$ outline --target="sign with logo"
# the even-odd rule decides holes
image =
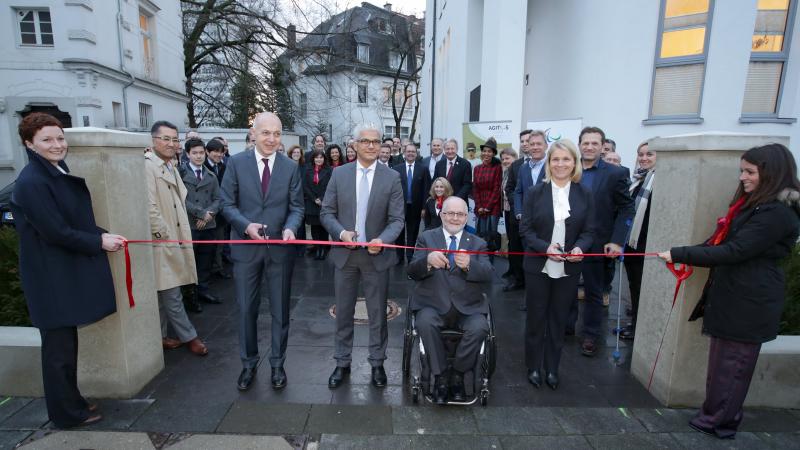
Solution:
[[[492,136],[498,144],[498,154],[500,149],[512,146],[516,139],[512,129],[512,121],[507,120],[503,121],[467,122],[462,124],[462,157],[471,162],[473,166],[480,164],[480,146],[486,142]]]
[[[577,119],[552,120],[546,121],[529,121],[526,128],[533,130],[539,130],[544,131],[548,146],[551,143],[560,139],[565,138],[572,140],[577,145],[580,132],[583,127],[582,123],[582,119]]]

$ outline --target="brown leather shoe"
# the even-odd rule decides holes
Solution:
[[[595,340],[590,338],[584,338],[581,347],[581,351],[584,356],[592,357],[596,354],[597,348]]]
[[[167,350],[175,349],[180,347],[184,344],[183,343],[176,339],[174,339],[166,337],[167,338],[162,338],[162,348],[166,350]]]
[[[208,349],[204,343],[200,339],[196,337],[187,343],[190,351],[196,355],[201,356],[206,356],[208,353]]]

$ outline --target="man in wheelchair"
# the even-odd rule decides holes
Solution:
[[[481,346],[489,331],[489,326],[486,317],[489,311],[487,298],[484,294],[493,277],[493,268],[486,254],[445,253],[438,251],[416,250],[408,269],[408,275],[416,282],[409,307],[416,312],[416,329],[429,356],[431,374],[435,377],[434,400],[437,404],[445,404],[449,400],[460,402],[465,401],[464,373],[472,369]],[[487,251],[486,241],[464,230],[467,219],[467,204],[460,197],[452,196],[445,200],[441,210],[442,226],[422,233],[416,243],[416,248],[430,248]],[[464,334],[458,345],[448,381],[447,366],[447,353],[440,333],[441,329],[460,329]]]

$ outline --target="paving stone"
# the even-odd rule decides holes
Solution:
[[[285,404],[331,404],[332,391],[326,385],[318,384],[302,384],[292,381],[290,376],[287,386],[279,390],[275,390],[271,387],[269,373],[264,376],[257,377],[250,389],[245,392],[238,392],[234,399],[236,402],[241,400]]]
[[[468,448],[487,449],[502,449],[498,437],[484,436],[475,436],[411,435],[401,436],[397,435],[387,436],[362,436],[323,434],[319,444],[319,450],[336,449],[349,449],[358,450],[362,449],[379,450],[404,450],[433,449],[438,450],[448,448],[464,449]]]
[[[158,399],[131,425],[130,429],[137,431],[164,432],[213,432],[230,407],[232,403],[210,403],[201,398],[194,397],[179,400],[173,399]]]
[[[361,406],[339,405],[312,405],[309,418],[306,427],[306,433],[313,434],[333,433],[374,435],[379,434],[392,434],[392,409],[387,406],[369,405]]]
[[[591,435],[585,436],[594,449],[599,450],[603,449],[616,450],[623,450],[628,449],[633,450],[646,449],[650,450],[661,449],[677,449],[682,448],[676,440],[669,433],[625,433],[627,434],[607,435]]]
[[[97,400],[98,410],[103,416],[103,420],[93,425],[81,428],[83,430],[91,431],[96,430],[126,430],[156,401],[152,399],[110,400]]]
[[[545,408],[495,407],[487,407],[485,408],[472,408],[478,428],[479,434],[494,435],[562,435],[564,431],[556,419],[552,410]]]
[[[741,432],[737,433],[735,439],[721,439],[698,432],[695,431],[687,433],[672,433],[672,435],[679,443],[682,447],[687,448],[710,450],[758,450],[771,448],[768,443],[760,439],[755,434],[747,432]]]
[[[294,447],[288,443],[286,439],[280,436],[224,435],[217,435],[200,434],[190,436],[171,446],[166,447],[164,450],[213,450],[222,449],[255,450],[267,449],[276,450],[292,450]]]
[[[474,434],[477,429],[477,424],[474,417],[469,408],[462,407],[416,406],[393,408],[392,421],[395,434],[412,434],[416,435],[437,434]]]
[[[609,434],[642,432],[647,431],[630,412],[623,408],[553,408],[554,412],[558,421],[567,434]]]
[[[31,401],[17,411],[0,424],[0,429],[21,430],[31,430],[40,428],[46,424],[49,420],[46,405],[44,398],[38,398]]]
[[[388,386],[382,389],[377,389],[371,385],[351,384],[344,384],[331,392],[333,396],[330,403],[340,405],[383,405],[398,406],[411,404],[410,390],[400,386]]]
[[[237,401],[232,406],[219,425],[216,431],[224,433],[271,434],[302,434],[311,408],[311,405],[289,404],[278,405],[259,402]]]
[[[10,449],[14,448],[17,444],[27,438],[31,433],[30,431],[0,431],[0,449]]]
[[[598,385],[598,389],[612,407],[643,408],[649,407],[652,408],[662,407],[661,403],[651,395],[647,391],[644,387],[634,380],[625,380],[626,384],[612,385]]]
[[[71,431],[62,431],[49,434],[20,448],[27,450],[95,449],[134,450],[156,450],[146,433]]]
[[[740,431],[763,432],[796,432],[800,431],[800,419],[787,410],[766,409],[754,408],[745,408],[744,413],[744,417],[741,423]]]
[[[21,409],[33,400],[33,398],[27,397],[0,397],[0,424],[9,417]]]
[[[591,446],[584,436],[576,436],[504,436],[499,438],[502,450],[550,450],[554,449],[563,450],[591,450]]]
[[[633,408],[628,411],[643,424],[648,431],[653,432],[686,432],[690,429],[688,425],[689,420],[696,414],[696,410],[692,409],[647,408]]]
[[[777,448],[785,450],[796,450],[800,449],[800,433],[798,432],[789,433],[779,432],[775,433],[771,432],[763,432],[759,433],[755,433],[759,438],[773,448]]]

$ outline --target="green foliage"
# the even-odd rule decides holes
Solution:
[[[289,130],[294,130],[294,115],[292,101],[286,83],[286,70],[283,64],[280,60],[276,59],[270,70],[270,80],[271,96],[270,107],[268,110],[273,111],[277,114],[281,121],[284,129]]]
[[[783,313],[781,320],[779,334],[784,335],[800,335],[800,244],[797,244],[792,253],[784,262],[784,266],[786,285],[786,299]]]
[[[31,326],[25,298],[22,289],[18,271],[19,253],[19,245],[16,231],[10,227],[0,227],[0,326]]]

